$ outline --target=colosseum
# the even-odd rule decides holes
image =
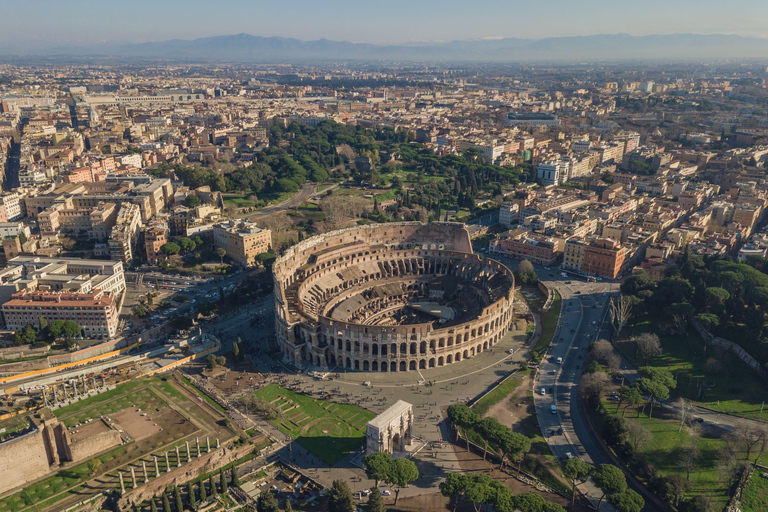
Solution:
[[[502,339],[513,321],[514,275],[501,263],[473,253],[468,232],[463,224],[407,222],[359,226],[312,237],[287,250],[273,265],[277,339],[286,359],[299,366],[330,370],[337,368],[377,372],[413,371],[456,363],[488,349]]]

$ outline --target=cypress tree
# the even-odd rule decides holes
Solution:
[[[188,481],[187,484],[188,499],[190,508],[192,509],[196,508],[196,498],[193,486],[191,481]]]
[[[177,485],[174,489],[175,500],[176,510],[177,512],[181,512],[184,510],[183,503],[180,491]]]
[[[164,492],[162,496],[163,502],[163,511],[166,512],[171,512],[171,508],[168,497],[167,492]]]
[[[237,474],[235,466],[232,466],[231,471],[231,481],[234,486],[238,486],[240,485],[239,478]]]
[[[220,483],[221,493],[225,495],[227,494],[228,489],[226,477],[223,471],[223,468],[221,468],[219,473],[220,479]]]
[[[153,496],[150,500],[150,511],[153,512],[158,512],[157,509],[155,502],[155,498]]]
[[[213,475],[211,475],[213,474],[209,475],[209,486],[211,494],[214,498],[218,494],[216,486],[214,482]]]
[[[203,503],[207,502],[207,498],[208,500],[205,484],[205,480],[200,479],[199,483],[200,489],[200,502]]]

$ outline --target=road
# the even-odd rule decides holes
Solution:
[[[316,184],[307,183],[303,185],[299,191],[286,201],[275,205],[271,205],[249,214],[243,216],[243,218],[250,220],[254,220],[278,213],[298,207],[304,202],[310,199],[316,192],[317,188]]]
[[[578,384],[584,369],[586,350],[591,342],[607,335],[609,331],[608,307],[610,296],[619,293],[619,284],[605,281],[590,283],[571,276],[563,277],[555,267],[535,266],[539,279],[547,285],[558,289],[562,300],[562,312],[550,349],[540,365],[534,381],[534,402],[541,430],[552,452],[561,463],[574,455],[595,466],[612,462],[589,425],[583,411],[578,391]],[[661,512],[669,509],[657,507],[645,489],[630,481],[629,486],[642,495],[647,503],[643,512]],[[589,480],[579,485],[579,490],[592,501],[595,507],[602,492]],[[516,268],[518,262],[507,258],[492,256],[512,268]],[[601,512],[613,511],[609,503],[603,502]],[[628,364],[624,361],[621,368],[626,369]]]

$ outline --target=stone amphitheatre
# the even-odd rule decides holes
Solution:
[[[513,321],[514,278],[512,272],[500,263],[472,252],[469,234],[462,223],[407,223],[367,225],[331,232],[308,239],[289,249],[273,266],[275,293],[277,338],[285,358],[297,365],[330,371],[335,368],[376,372],[414,371],[456,363],[486,350],[501,340]]]

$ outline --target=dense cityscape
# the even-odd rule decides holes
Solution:
[[[0,512],[97,511],[438,511],[759,512],[768,510],[768,410],[764,411],[768,375],[768,69],[765,62],[742,60],[548,64],[360,62],[276,63],[219,63],[97,58],[13,58],[0,63]]]

